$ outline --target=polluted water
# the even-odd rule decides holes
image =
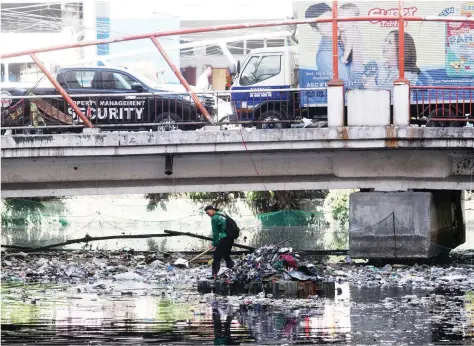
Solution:
[[[2,344],[69,345],[171,345],[278,345],[301,344],[401,345],[471,345],[474,337],[474,269],[471,252],[466,254],[468,261],[451,261],[446,264],[419,264],[411,265],[391,264],[371,265],[346,258],[336,263],[323,263],[303,258],[289,248],[264,247],[240,258],[233,270],[223,270],[218,280],[209,280],[211,266],[207,263],[190,263],[188,258],[130,251],[60,251],[42,253],[2,252]],[[333,283],[334,295],[276,296],[266,287],[257,293],[250,292],[249,283],[271,281],[299,282],[308,281]],[[222,295],[215,290],[202,294],[198,292],[198,283],[205,281],[245,282],[246,292]]]

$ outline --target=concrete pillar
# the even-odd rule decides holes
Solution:
[[[345,126],[344,115],[344,83],[340,80],[336,80],[328,82],[327,92],[328,106],[327,108],[328,112],[328,127],[341,127]]]
[[[410,86],[407,80],[394,81],[393,98],[393,126],[406,127],[410,125]]]
[[[390,92],[387,90],[349,90],[347,94],[347,126],[390,126]]]
[[[451,250],[465,242],[465,225],[461,191],[436,190],[434,191],[379,192],[359,192],[351,194],[349,210],[349,255],[354,258],[382,259],[405,259],[428,258],[446,255]]]

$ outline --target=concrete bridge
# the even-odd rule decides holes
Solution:
[[[55,196],[93,194],[115,194],[161,192],[173,193],[194,191],[277,190],[350,188],[368,188],[385,191],[395,191],[413,189],[436,189],[457,190],[474,189],[474,128],[430,128],[408,127],[354,127],[274,130],[247,130],[172,132],[83,133],[79,134],[13,136],[2,136],[1,141],[2,173],[1,171],[3,197]],[[171,175],[165,174],[166,157],[172,160]]]
[[[118,194],[164,192],[171,193],[196,191],[231,191],[360,188],[373,190],[350,195],[350,256],[366,258],[427,258],[441,255],[465,241],[464,212],[462,190],[474,189],[474,128],[441,128],[391,127],[337,127],[309,129],[201,131],[186,132],[94,133],[52,135],[2,136],[2,197],[55,196],[91,194]]]

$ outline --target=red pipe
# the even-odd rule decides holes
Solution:
[[[112,38],[98,40],[77,42],[76,43],[53,46],[35,49],[31,49],[22,51],[0,54],[0,59],[8,58],[36,53],[48,52],[65,49],[85,47],[88,46],[143,39],[147,39],[151,37],[159,37],[198,33],[242,29],[246,29],[277,26],[316,23],[332,22],[333,18],[316,18],[318,19],[295,20],[245,24],[224,25],[196,28],[191,28],[134,35]],[[406,21],[424,21],[447,22],[474,22],[474,18],[466,17],[453,19],[448,17],[432,18],[434,17],[405,17],[401,17]],[[395,21],[399,20],[400,16],[361,16],[363,17],[345,18],[337,18],[336,22],[349,21],[370,21],[374,20]]]
[[[456,114],[458,114],[459,96],[459,94],[457,91],[456,93]],[[450,94],[450,98],[451,98],[452,92],[451,90]]]
[[[443,105],[442,112],[442,116],[444,116],[445,110],[444,103],[445,105],[445,92],[443,89],[442,94],[442,99],[443,97],[442,104]]]
[[[192,90],[190,86],[176,66],[168,55],[163,47],[155,37],[150,37],[151,40],[157,48],[165,60],[171,68],[176,76],[180,81],[195,102],[197,107],[209,122],[209,123],[214,124],[214,122],[212,118],[209,114],[207,110],[202,104],[200,100]]]
[[[431,100],[430,96],[431,94],[431,90],[428,90],[427,100],[428,104],[428,112],[431,113],[431,104],[430,100]]]
[[[333,57],[332,61],[333,69],[333,80],[338,80],[338,65],[339,61],[338,52],[338,38],[337,17],[337,1],[335,0],[332,3],[332,49]]]
[[[403,16],[403,1],[401,0],[399,2],[399,18],[398,23],[399,29],[398,27],[399,33],[399,77],[398,81],[401,82],[406,82],[405,75],[405,69],[404,67],[405,55],[404,34],[405,32]]]
[[[77,106],[72,99],[56,80],[34,53],[31,53],[30,56],[32,59],[57,90],[63,97],[66,101],[73,109],[76,114],[80,117],[86,126],[93,129],[93,126],[89,120],[82,112]]]

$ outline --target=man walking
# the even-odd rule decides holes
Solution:
[[[230,235],[227,229],[227,220],[228,216],[221,212],[213,206],[209,205],[204,210],[211,219],[213,237],[212,246],[214,250],[212,269],[212,275],[215,279],[219,273],[221,260],[224,259],[226,263],[227,268],[231,269],[234,265],[234,263],[230,257],[230,253],[234,242],[234,237]]]

